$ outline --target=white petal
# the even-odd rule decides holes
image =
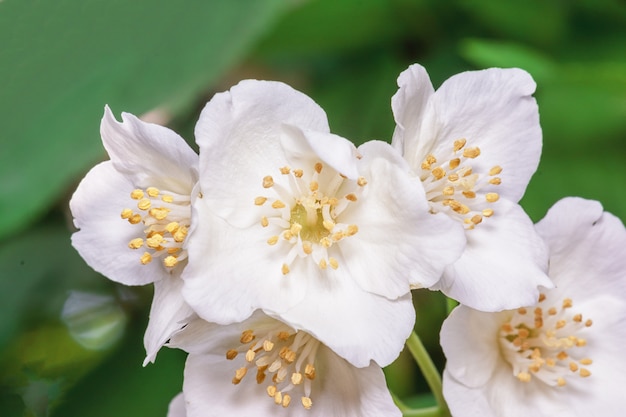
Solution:
[[[357,179],[358,175],[357,166],[357,156],[356,147],[349,141],[339,136],[324,132],[304,131],[294,126],[289,126],[285,125],[283,128],[284,132],[282,136],[282,146],[288,161],[292,167],[296,167],[309,166],[319,161],[323,162],[333,168],[334,170],[350,179]]]
[[[423,113],[428,102],[435,91],[426,71],[422,66],[414,64],[400,74],[397,81],[399,89],[392,99],[392,108],[396,125],[392,141],[392,145],[401,152],[408,161],[414,166],[422,161],[424,156],[428,153],[433,144],[431,138],[420,136],[423,120]]]
[[[107,105],[101,124],[101,132],[103,143],[116,169],[128,177],[136,188],[144,188],[150,186],[162,187],[174,192],[181,194],[189,193],[197,175],[198,156],[181,137],[171,130],[164,127],[142,121],[130,114],[123,113],[121,123],[116,120]]]
[[[465,385],[472,388],[482,386],[487,383],[501,360],[498,341],[500,327],[505,320],[503,313],[485,313],[460,305],[453,310],[443,323],[440,334],[440,342],[446,357],[446,371]]]
[[[184,390],[187,407],[187,416],[192,417],[221,416],[290,416],[315,417],[319,416],[358,417],[400,416],[401,414],[393,402],[386,387],[384,376],[380,368],[375,365],[359,369],[353,367],[322,346],[318,352],[318,359],[325,366],[319,366],[316,378],[312,385],[313,405],[309,411],[300,405],[300,398],[293,398],[291,404],[286,408],[276,405],[266,392],[264,384],[257,384],[252,375],[247,376],[238,386],[231,383],[235,368],[233,362],[225,360],[224,355],[208,354],[190,354],[185,367]]]
[[[144,345],[148,356],[144,359],[144,366],[149,363],[154,361],[159,350],[170,338],[174,333],[184,327],[188,320],[193,315],[193,311],[184,300],[181,293],[183,282],[179,276],[170,276],[158,281],[154,282],[154,294],[148,324],[144,338]]]
[[[460,73],[445,81],[432,97],[423,115],[422,128],[417,137],[410,139],[422,141],[435,136],[437,144],[433,151],[436,155],[438,151],[449,151],[455,139],[466,138],[468,146],[479,146],[481,155],[471,161],[475,172],[488,172],[491,167],[498,165],[504,169],[500,175],[503,183],[495,190],[510,200],[516,202],[521,198],[532,175],[538,166],[542,143],[542,138],[537,105],[532,95],[536,86],[529,74],[519,69],[493,69]],[[420,155],[411,165],[419,164],[426,155]]]
[[[496,311],[515,308],[534,304],[539,296],[539,287],[551,288],[553,285],[547,275],[547,251],[544,243],[535,231],[531,221],[518,205],[503,199],[499,201],[496,215],[485,220],[474,229],[466,231],[467,243],[465,251],[459,260],[447,268],[442,279],[433,289],[439,289],[447,295],[466,305],[484,311]]]
[[[183,393],[181,392],[172,399],[168,407],[167,417],[187,417],[185,405],[186,405]]]
[[[74,217],[74,225],[81,230],[72,235],[72,244],[92,268],[112,280],[128,285],[141,285],[161,279],[171,274],[160,262],[155,261],[143,266],[140,261],[141,252],[129,248],[128,244],[132,239],[144,236],[142,224],[132,225],[120,217],[120,212],[130,204],[129,194],[135,187],[126,177],[118,172],[109,160],[92,168],[78,186],[70,202],[70,208]]]
[[[307,291],[307,296],[291,310],[276,316],[271,310],[267,313],[278,317],[297,329],[304,329],[328,346],[339,355],[355,366],[362,367],[367,366],[372,359],[381,366],[387,366],[397,358],[413,327],[415,316],[410,293],[393,301],[361,290],[352,279],[338,270],[336,274],[327,275],[326,285],[311,285]]]
[[[391,146],[383,142],[373,141],[362,145],[359,149],[363,156],[359,164],[360,173],[368,182],[357,204],[345,213],[345,217],[358,226],[359,230],[355,236],[342,241],[340,249],[351,276],[364,290],[393,299],[406,293],[410,286],[427,287],[438,281],[445,267],[458,258],[465,244],[463,229],[446,215],[431,215],[419,178],[409,176],[407,164]]]
[[[317,275],[310,277],[293,274],[286,276],[282,274],[281,269],[286,252],[266,243],[267,236],[262,233],[261,226],[257,224],[258,231],[234,228],[215,216],[206,205],[203,198],[195,202],[193,216],[203,221],[197,221],[197,226],[187,238],[189,262],[182,274],[185,283],[183,294],[187,301],[204,320],[225,324],[243,320],[248,317],[256,308],[265,308],[280,312],[290,308],[301,300],[305,295],[309,281],[317,279]]]
[[[581,295],[587,297],[609,293],[617,293],[626,294],[626,282],[623,278],[626,267],[626,230],[621,221],[610,213],[604,212],[599,202],[572,197],[563,199],[556,203],[536,226],[539,233],[546,241],[550,249],[550,275],[558,278],[558,287],[581,289]]]
[[[240,226],[248,226],[259,219],[252,208],[252,200],[259,195],[263,195],[262,178],[268,175],[275,175],[286,162],[280,143],[283,123],[306,129],[322,132],[329,132],[326,115],[320,107],[305,95],[282,83],[265,81],[244,80],[227,92],[216,94],[203,110],[195,130],[196,139],[200,149],[200,174],[202,191],[212,210],[233,224]]]

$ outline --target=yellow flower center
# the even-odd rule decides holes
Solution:
[[[573,301],[567,297],[558,305],[546,305],[546,296],[541,294],[537,305],[532,312],[525,308],[521,308],[515,311],[510,319],[501,326],[500,335],[500,346],[505,358],[512,366],[514,375],[522,382],[530,382],[534,377],[550,386],[556,386],[561,387],[566,385],[566,378],[573,375],[584,378],[588,377],[592,374],[587,367],[592,364],[592,359],[583,355],[586,344],[586,339],[580,336],[592,325],[592,320],[583,318],[582,314],[576,314],[572,312]]]
[[[128,208],[122,209],[121,218],[134,225],[143,224],[143,229],[139,236],[131,240],[128,244],[129,248],[135,250],[143,249],[143,253],[138,259],[144,265],[149,263],[155,258],[160,257],[165,267],[169,269],[174,268],[178,263],[186,258],[187,254],[183,246],[190,224],[191,213],[189,196],[180,195],[175,193],[163,192],[154,187],[149,187],[144,190],[135,188],[130,194],[130,198],[136,201],[136,207],[138,211]]]
[[[310,171],[299,169],[292,169],[286,166],[279,168],[281,175],[276,181],[269,175],[263,178],[262,186],[272,192],[270,196],[259,196],[254,199],[254,205],[262,206],[265,210],[260,222],[261,226],[271,230],[267,244],[287,247],[287,254],[281,268],[283,275],[288,274],[295,259],[311,256],[321,269],[325,269],[329,266],[336,270],[339,266],[338,260],[330,255],[331,247],[344,239],[355,235],[358,231],[358,225],[342,222],[341,214],[351,205],[356,203],[367,182],[363,177],[351,181],[332,169],[324,169],[322,162],[316,162]]]
[[[292,396],[296,395],[300,397],[301,405],[306,409],[310,409],[313,403],[311,397],[312,383],[316,377],[315,357],[320,342],[306,332],[294,332],[283,326],[264,332],[256,332],[252,328],[242,332],[238,345],[226,352],[226,359],[239,362],[242,366],[236,370],[231,383],[238,385],[252,369],[256,371],[256,383],[260,385],[267,381],[266,391],[276,404],[286,408],[291,404]],[[241,360],[240,353],[244,355],[245,361]]]
[[[420,176],[425,188],[432,212],[436,213],[441,211],[450,213],[454,217],[462,221],[466,228],[470,230],[487,218],[494,214],[493,204],[499,200],[499,194],[494,192],[488,192],[480,199],[478,195],[484,187],[501,185],[501,178],[497,176],[502,172],[502,168],[497,165],[493,167],[486,173],[474,172],[471,161],[481,156],[481,150],[477,147],[466,147],[467,140],[463,138],[454,141],[451,151],[436,156],[432,154],[427,155],[421,165],[421,172]]]

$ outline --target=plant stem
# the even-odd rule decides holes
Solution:
[[[407,346],[413,357],[416,361],[424,376],[437,403],[438,414],[431,414],[434,416],[451,416],[442,393],[442,382],[439,372],[433,362],[417,334],[413,331],[406,343]],[[411,410],[410,414],[404,414],[405,417],[412,416],[421,416],[421,414],[412,414],[413,411],[417,412],[422,410]],[[424,416],[431,415],[429,414],[424,414]]]

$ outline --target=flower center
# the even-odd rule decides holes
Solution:
[[[454,141],[451,151],[437,156],[429,153],[421,165],[421,176],[431,208],[431,212],[436,213],[442,211],[449,213],[464,223],[466,229],[472,229],[486,218],[490,217],[495,213],[491,205],[499,200],[499,194],[494,192],[486,192],[483,198],[477,198],[477,194],[485,187],[501,185],[501,178],[496,176],[502,172],[502,168],[497,165],[491,168],[488,173],[473,173],[472,161],[481,155],[479,147],[466,147],[466,139],[462,138]]]
[[[163,258],[163,263],[168,269],[174,267],[187,257],[187,253],[183,248],[183,243],[186,237],[190,224],[191,211],[190,204],[190,197],[169,192],[163,193],[155,187],[149,187],[144,190],[136,189],[130,193],[130,198],[137,201],[136,206],[138,211],[128,208],[122,209],[121,218],[134,225],[142,223],[144,227],[142,233],[127,244],[129,248],[135,250],[143,248],[144,252],[139,258],[140,263],[145,265],[151,262],[154,258],[159,257]]]
[[[565,298],[559,306],[546,306],[542,304],[546,301],[545,295],[541,294],[537,306],[531,314],[525,307],[516,310],[511,319],[502,325],[499,335],[500,346],[505,358],[512,366],[514,375],[522,382],[530,382],[535,377],[550,386],[566,386],[566,377],[574,375],[585,378],[591,375],[590,371],[585,367],[592,364],[592,359],[583,356],[581,352],[586,344],[586,339],[580,336],[586,328],[592,326],[592,319],[583,320],[582,314],[575,314],[570,311],[573,305],[572,299]]]
[[[243,331],[240,338],[240,344],[234,348],[227,351],[225,356],[229,360],[235,360],[240,353],[245,353],[245,361],[235,372],[232,383],[238,385],[250,371],[256,368],[256,384],[263,384],[269,376],[271,381],[266,387],[266,391],[276,404],[285,408],[289,406],[294,395],[300,396],[302,406],[306,409],[310,409],[312,405],[311,395],[312,383],[316,377],[315,359],[320,342],[306,332],[294,332],[285,327],[280,329],[273,328],[269,331],[262,331],[256,332],[252,329]]]
[[[358,225],[341,222],[341,214],[352,204],[356,203],[367,182],[362,176],[355,181],[348,179],[332,169],[324,169],[322,162],[317,162],[309,172],[299,169],[292,169],[286,166],[279,168],[281,175],[276,181],[269,175],[263,178],[263,187],[274,192],[269,196],[261,196],[254,198],[255,205],[264,207],[264,214],[261,218],[261,226],[270,229],[270,236],[267,240],[268,245],[284,247],[287,252],[281,269],[284,275],[288,274],[296,258],[311,257],[322,270],[329,266],[334,269],[338,269],[339,263],[330,253],[333,246],[345,238],[355,235],[358,231]]]

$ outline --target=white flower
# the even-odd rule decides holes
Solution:
[[[330,134],[325,113],[310,98],[282,83],[246,80],[224,93],[217,94],[206,106],[196,127],[196,136],[200,149],[200,198],[192,205],[199,225],[189,237],[189,264],[183,275],[185,298],[205,320],[225,324],[243,320],[259,308],[311,333],[356,366],[366,366],[372,358],[384,366],[395,360],[412,328],[414,317],[407,278],[424,286],[435,284],[445,266],[458,257],[464,244],[462,233],[445,227],[448,218],[431,215],[419,181],[411,177],[405,161],[385,142],[370,142],[357,149],[346,139]]]
[[[626,230],[617,217],[603,212],[600,203],[574,198],[567,198],[557,203],[537,225],[538,232],[547,242],[550,253],[550,275],[557,287],[544,292],[534,306],[494,313],[481,312],[462,306],[454,310],[444,323],[441,333],[441,342],[447,361],[444,377],[444,395],[454,416],[463,417],[507,417],[536,416],[557,417],[616,416],[623,415],[623,395],[626,384],[626,362],[623,351],[626,343]]]
[[[168,409],[167,417],[186,417],[187,415],[186,410],[186,406],[183,393],[181,392],[174,397],[169,404]]]
[[[538,286],[553,287],[545,274],[547,257],[544,245],[534,230],[531,220],[517,204],[538,164],[542,145],[537,106],[532,96],[536,85],[527,73],[518,69],[492,69],[458,74],[449,79],[435,92],[426,71],[420,65],[412,65],[398,77],[399,90],[392,99],[392,108],[397,125],[392,143],[403,155],[422,182],[433,213],[446,213],[465,231],[467,245],[462,257],[446,269],[442,279],[433,289],[440,289],[448,296],[474,308],[486,311],[496,311],[532,303],[538,296]]]
[[[361,368],[356,368],[308,333],[302,330],[298,331],[279,321],[258,312],[242,323],[222,326],[199,320],[190,322],[186,328],[173,336],[170,345],[190,352],[185,367],[183,387],[186,417],[229,416],[289,416],[360,417],[401,416],[400,412],[393,402],[380,367],[374,364]],[[182,399],[174,407],[179,410]]]
[[[187,262],[186,236],[191,224],[191,192],[197,181],[198,156],[179,136],[167,128],[143,122],[132,115],[123,113],[121,123],[116,121],[110,110],[107,106],[101,124],[102,142],[111,159],[95,166],[80,183],[70,202],[75,225],[80,230],[71,237],[73,245],[92,268],[114,281],[129,285],[155,284],[155,292],[149,322],[144,341],[147,352],[146,362],[153,361],[157,352],[173,332],[183,325],[179,322],[191,314],[191,310],[182,298],[180,273]]]

